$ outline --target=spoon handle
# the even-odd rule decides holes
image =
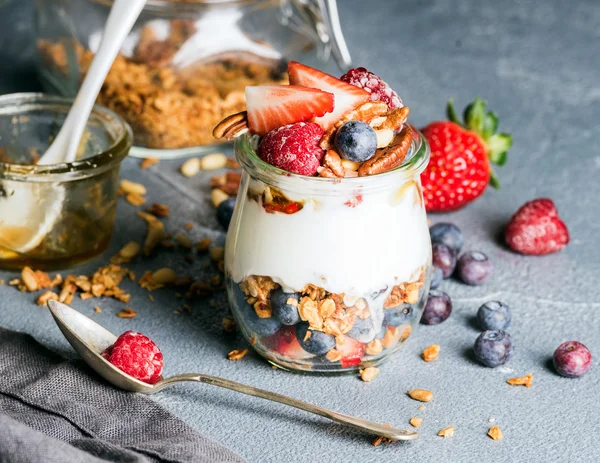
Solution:
[[[418,433],[410,430],[402,430],[328,410],[287,396],[257,388],[221,378],[207,375],[197,374],[183,374],[170,377],[163,380],[154,387],[152,392],[157,392],[175,383],[186,381],[199,382],[216,386],[228,389],[248,395],[258,397],[290,406],[321,416],[363,432],[389,438],[393,440],[412,440],[418,438]]]

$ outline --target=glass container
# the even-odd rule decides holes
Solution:
[[[428,291],[431,266],[431,246],[420,178],[429,158],[429,147],[420,133],[413,127],[413,139],[406,161],[394,170],[371,176],[337,179],[302,176],[283,171],[262,161],[255,153],[258,137],[245,134],[235,140],[235,153],[243,172],[238,198],[227,236],[225,259],[226,282],[233,314],[242,333],[259,353],[276,366],[295,371],[323,373],[350,372],[378,364],[398,350],[418,326]]]
[[[116,212],[120,165],[130,149],[133,139],[131,130],[124,120],[110,110],[99,106],[94,107],[80,144],[76,162],[51,165],[35,165],[40,156],[45,152],[60,129],[72,104],[72,100],[43,94],[24,93],[0,96],[0,218],[0,267],[19,269],[26,265],[39,269],[52,269],[70,266],[91,258],[103,252],[109,244]]]
[[[107,78],[97,101],[120,114],[133,128],[135,139],[131,155],[149,157],[170,158],[196,154],[215,149],[216,140],[212,135],[212,128],[226,116],[245,109],[244,90],[246,86],[286,82],[287,59],[292,59],[323,68],[333,68],[335,62],[344,69],[350,66],[350,58],[341,33],[335,0],[149,0],[128,37]],[[40,77],[46,91],[64,96],[74,96],[100,42],[103,28],[112,4],[112,0],[37,0],[37,45],[40,56]]]

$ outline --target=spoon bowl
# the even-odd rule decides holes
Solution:
[[[191,373],[178,375],[162,379],[154,385],[145,383],[134,378],[117,368],[100,355],[103,351],[115,343],[117,337],[109,331],[89,318],[65,304],[52,300],[47,303],[51,313],[59,328],[67,340],[88,365],[106,380],[118,388],[128,391],[146,394],[153,394],[169,386],[180,382],[189,381],[205,383],[284,404],[312,413],[316,414],[366,433],[385,437],[394,440],[413,440],[418,438],[419,434],[411,430],[402,430],[381,424],[338,413],[286,396],[221,378],[202,374]]]

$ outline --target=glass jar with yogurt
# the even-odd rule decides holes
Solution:
[[[296,175],[263,162],[256,154],[258,137],[246,134],[236,139],[235,154],[244,171],[237,202],[227,237],[225,267],[229,299],[233,314],[243,334],[255,349],[272,364],[288,370],[324,373],[353,371],[378,364],[397,351],[410,336],[420,319],[428,290],[431,265],[431,246],[419,175],[429,161],[429,147],[420,133],[413,129],[412,144],[405,161],[397,168],[377,175],[337,179]]]

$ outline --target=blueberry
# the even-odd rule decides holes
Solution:
[[[488,330],[480,334],[476,340],[474,346],[474,354],[478,361],[484,365],[493,368],[504,364],[510,360],[513,354],[512,336],[503,330]]]
[[[456,225],[449,223],[438,223],[429,228],[432,244],[440,243],[445,245],[454,251],[455,255],[459,252],[463,246],[464,242],[464,238],[461,230]]]
[[[407,304],[401,304],[399,306],[384,310],[384,323],[389,326],[399,326],[410,322],[412,316],[413,310],[411,306]]]
[[[444,292],[437,290],[433,290],[429,292],[428,297],[421,320],[421,324],[434,325],[444,322],[450,315],[452,311],[452,303],[450,297]]]
[[[460,256],[457,265],[457,273],[459,278],[465,283],[469,285],[481,285],[492,276],[494,268],[492,263],[484,253],[477,251],[469,251]]]
[[[567,377],[578,377],[583,375],[588,372],[592,364],[592,357],[588,348],[584,345],[576,341],[568,341],[559,346],[554,353],[553,359],[555,368],[560,375]]]
[[[439,267],[433,266],[432,271],[430,288],[433,289],[437,289],[440,285],[442,283],[443,277],[443,273],[441,269]]]
[[[323,332],[309,329],[308,324],[302,323],[297,325],[296,332],[297,339],[301,347],[308,352],[317,355],[321,355],[326,353],[330,350],[335,347],[335,337]],[[305,340],[306,334],[310,332],[310,336]]]
[[[511,312],[509,307],[505,304],[499,301],[489,301],[482,305],[478,310],[477,315],[478,323],[483,330],[504,330],[509,327],[511,320]]]
[[[273,315],[285,325],[296,325],[300,320],[300,316],[298,310],[298,301],[300,296],[299,293],[286,293],[280,287],[271,293],[270,301]],[[287,302],[291,299],[295,300],[296,304],[290,304]]]
[[[449,247],[441,243],[437,243],[432,245],[432,261],[433,265],[439,268],[442,272],[443,278],[447,278],[453,273],[456,266],[456,254]]]
[[[353,120],[346,123],[341,127],[337,131],[334,142],[336,148],[342,157],[348,160],[356,162],[363,162],[373,157],[377,149],[377,139],[375,131],[369,125],[361,121]]]
[[[247,303],[245,294],[240,290],[238,285],[234,283],[234,293],[241,317],[243,318],[243,323],[254,333],[260,336],[268,336],[274,334],[282,325],[280,321],[273,317],[269,318],[259,318],[253,307]]]
[[[368,343],[372,341],[375,337],[377,333],[376,332],[373,323],[372,318],[362,319],[357,316],[355,322],[351,329],[348,333],[348,336],[359,341],[363,343]]]
[[[232,217],[236,201],[236,197],[231,197],[221,202],[217,208],[217,219],[220,224],[226,229],[228,228]]]

